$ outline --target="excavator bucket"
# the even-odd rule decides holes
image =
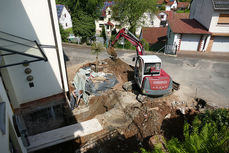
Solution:
[[[116,59],[117,57],[117,53],[115,52],[114,47],[110,46],[107,48],[107,52],[111,57],[112,59]]]

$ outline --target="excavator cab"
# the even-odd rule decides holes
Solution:
[[[142,56],[138,56],[135,65],[135,73],[134,75],[135,81],[141,90],[143,94],[147,95],[151,95],[156,96],[167,94],[172,92],[173,85],[172,80],[168,74],[162,69],[161,68],[161,60],[158,56],[154,55],[140,55]]]

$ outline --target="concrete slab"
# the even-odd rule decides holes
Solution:
[[[54,145],[67,141],[80,137],[81,137],[95,133],[101,131],[103,128],[97,119],[92,119],[90,120],[72,125],[57,129],[46,132],[31,136],[28,137],[29,143],[30,141],[30,146],[27,147],[27,151],[30,152],[45,148],[50,146]]]

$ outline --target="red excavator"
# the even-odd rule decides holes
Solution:
[[[109,55],[111,55],[114,60],[117,56],[116,52],[115,52],[113,47],[116,42],[122,37],[123,37],[136,47],[137,56],[136,58],[134,74],[134,79],[136,83],[139,87],[144,95],[147,95],[158,96],[167,94],[172,93],[173,87],[173,82],[171,78],[161,67],[161,60],[158,56],[154,55],[144,55],[144,51],[143,46],[138,38],[131,33],[131,32],[124,28],[123,27],[117,34],[115,38],[112,43],[111,42],[107,51]]]

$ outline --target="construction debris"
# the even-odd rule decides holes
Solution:
[[[85,93],[88,95],[88,104],[86,105],[81,103],[79,107],[73,110],[76,120],[80,122],[94,118],[98,119],[104,130],[103,132],[86,137],[81,138],[81,147],[74,152],[102,152],[100,153],[115,152],[123,153],[126,152],[133,152],[145,145],[144,142],[147,142],[147,145],[153,147],[158,144],[163,144],[164,138],[162,137],[169,138],[175,136],[182,139],[184,117],[192,119],[198,111],[195,107],[199,103],[195,101],[190,103],[182,101],[174,94],[156,98],[157,97],[150,97],[140,94],[139,88],[136,88],[133,81],[134,77],[133,68],[119,59],[114,60],[108,59],[98,62],[101,68],[98,73],[93,72],[94,63],[89,63],[77,68],[69,77],[72,81],[74,77],[74,83],[75,87],[84,89]],[[180,85],[174,81],[173,86],[174,90],[179,90]],[[85,84],[85,88],[81,87]],[[76,71],[79,73],[75,75]]]

